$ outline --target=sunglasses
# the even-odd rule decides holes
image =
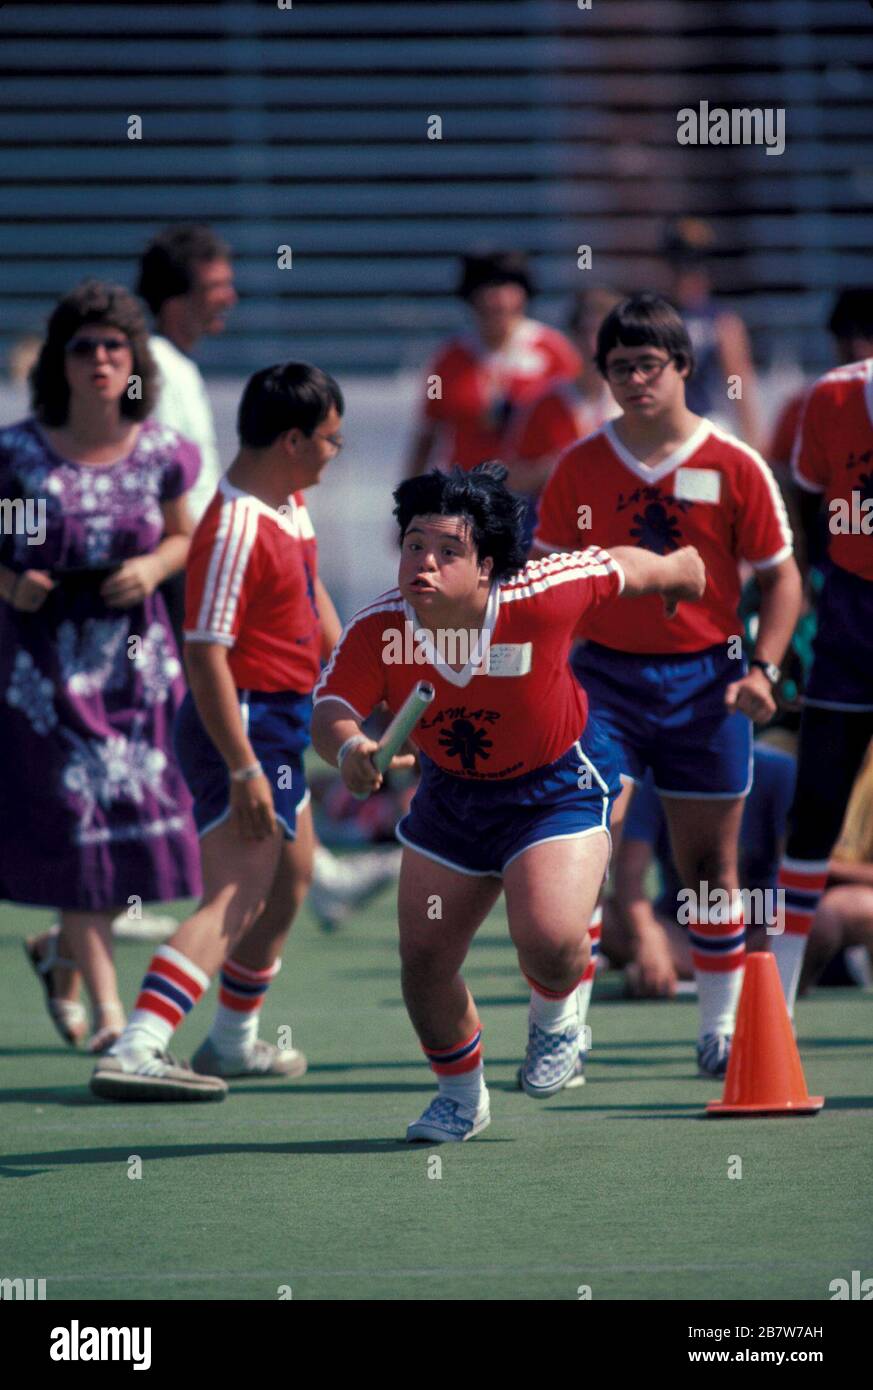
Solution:
[[[111,356],[117,356],[130,347],[127,338],[117,337],[88,337],[75,337],[68,342],[65,349],[66,353],[74,357],[87,358],[96,354],[97,350],[101,347]]]

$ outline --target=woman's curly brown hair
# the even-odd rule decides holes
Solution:
[[[145,419],[153,409],[159,392],[158,370],[148,348],[148,330],[144,314],[138,300],[124,287],[90,278],[76,286],[58,302],[48,321],[47,335],[30,376],[32,408],[39,422],[52,427],[64,426],[68,418],[70,394],[65,372],[65,350],[68,343],[84,324],[109,324],[128,337],[133,357],[132,374],[140,378],[139,398],[132,399],[126,390],[120,397],[121,416],[137,421]]]

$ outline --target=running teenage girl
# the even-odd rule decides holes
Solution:
[[[873,733],[873,357],[829,372],[813,386],[806,401],[792,457],[792,474],[806,498],[805,518],[812,532],[825,497],[828,516],[828,565],[818,608],[818,632],[801,722],[797,780],[785,856],[778,883],[785,891],[785,932],[772,940],[789,1010],[793,1011],[807,939],[827,877],[829,856],[838,837],[851,791]]]
[[[410,476],[418,476],[434,461],[467,469],[501,454],[514,409],[532,400],[547,385],[557,380],[573,380],[581,366],[578,354],[566,337],[555,329],[527,317],[526,308],[534,288],[526,258],[517,252],[464,256],[458,294],[469,306],[476,324],[472,332],[452,339],[439,350],[428,369],[423,414],[414,440],[408,470]]]
[[[535,548],[547,552],[573,548],[582,536],[605,548],[625,544],[667,555],[690,543],[699,550],[709,576],[705,601],[670,620],[649,597],[609,614],[587,613],[576,634],[588,642],[574,654],[574,669],[588,692],[593,710],[624,749],[623,773],[637,781],[650,766],[667,814],[675,862],[685,887],[698,894],[698,918],[690,932],[700,1001],[699,1066],[705,1074],[721,1075],[726,1068],[744,961],[744,925],[740,912],[729,922],[708,920],[706,890],[738,888],[738,840],[744,800],[751,783],[751,720],[764,723],[776,712],[772,690],[799,612],[801,593],[784,505],[770,471],[758,454],[686,408],[685,383],[694,365],[691,344],[678,311],[658,295],[638,294],[614,308],[600,329],[597,361],[624,413],[564,455],[543,494]],[[740,560],[754,567],[762,595],[756,650],[747,671],[739,644]]]
[[[239,413],[240,448],[194,536],[189,564],[186,604],[186,665],[190,688],[175,725],[177,754],[194,799],[194,818],[200,835],[204,894],[200,907],[154,955],[125,1032],[91,1079],[94,1093],[114,1099],[196,1100],[221,1099],[228,1089],[223,1077],[250,1074],[300,1076],[307,1062],[295,1048],[280,1049],[257,1038],[258,1010],[280,964],[282,945],[311,878],[313,835],[302,757],[308,742],[312,686],[340,631],[335,611],[316,573],[316,542],[303,497],[338,451],[342,395],[333,379],[308,364],[288,363],[256,373],[246,386]],[[194,1056],[192,1069],[176,1064],[166,1051],[171,1035],[221,969],[218,1007],[211,1032]]]
[[[612,610],[619,595],[663,594],[670,602],[700,597],[705,583],[703,565],[691,547],[664,558],[630,548],[611,555],[597,548],[525,564],[521,535],[523,506],[502,484],[506,468],[489,463],[467,474],[434,472],[402,484],[394,493],[402,546],[398,585],[359,613],[346,628],[315,691],[313,744],[354,792],[371,792],[382,782],[370,758],[377,745],[361,733],[361,724],[380,700],[396,713],[419,678],[431,682],[437,695],[413,734],[423,769],[418,791],[397,832],[404,846],[399,893],[399,921],[403,992],[411,1020],[437,1079],[440,1092],[406,1133],[409,1140],[465,1140],[489,1123],[477,1009],[460,973],[471,939],[504,888],[511,937],[531,990],[528,1047],[519,1079],[528,1096],[546,1097],[575,1081],[580,1065],[576,991],[590,954],[585,928],[608,864],[610,805],[620,786],[613,745],[587,715],[587,700],[566,663],[573,630],[581,614]]]

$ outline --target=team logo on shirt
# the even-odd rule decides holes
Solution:
[[[466,772],[472,773],[477,770],[477,759],[485,762],[490,759],[493,740],[488,737],[486,725],[495,723],[500,718],[499,711],[480,709],[469,712],[465,706],[447,708],[437,713],[432,720],[422,720],[420,726],[422,730],[446,723],[439,735],[438,742],[449,758],[459,758],[461,768]],[[484,721],[483,725],[473,721]]]
[[[468,772],[474,772],[476,768],[476,759],[480,758],[486,761],[490,758],[490,750],[493,746],[493,741],[489,739],[484,728],[475,726],[469,719],[455,719],[449,729],[441,731],[438,742],[449,757],[458,757],[462,768]]]
[[[630,535],[638,546],[661,555],[680,548],[683,541],[682,532],[678,523],[679,517],[690,509],[692,502],[662,492],[659,487],[653,485],[637,488],[627,496],[620,493],[616,509],[620,512],[632,506],[637,507],[630,530]]]

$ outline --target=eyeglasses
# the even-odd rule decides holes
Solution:
[[[333,446],[337,453],[344,447],[344,440],[340,437],[334,434],[323,434],[317,431],[313,431],[314,437],[324,440]]]
[[[96,338],[98,337],[75,337],[68,342],[65,350],[69,355],[81,358],[87,358],[95,355],[100,347],[104,348],[109,356],[118,356],[130,347],[127,338],[115,337]]]
[[[617,384],[623,384],[638,374],[645,383],[655,380],[674,359],[670,357],[663,359],[653,358],[643,358],[635,362],[620,359],[608,364],[606,368],[606,375],[608,380]]]

